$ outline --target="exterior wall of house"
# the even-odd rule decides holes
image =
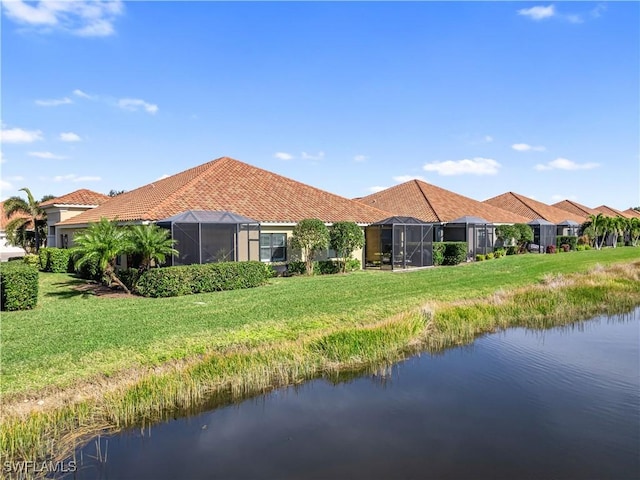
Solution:
[[[56,223],[58,223],[78,215],[83,212],[93,207],[58,206],[60,207],[52,206],[44,209],[47,215],[48,232],[47,233],[47,246],[49,247],[68,248],[61,241],[61,235],[63,227],[56,227]]]

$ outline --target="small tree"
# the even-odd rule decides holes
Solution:
[[[497,239],[501,241],[503,246],[511,246],[517,244],[516,239],[518,232],[514,225],[498,225],[495,230],[496,235]]]
[[[165,262],[166,256],[177,255],[178,251],[172,247],[177,241],[170,238],[170,232],[166,229],[161,228],[154,224],[149,225],[135,225],[129,228],[128,238],[130,242],[130,253],[139,254],[142,258],[140,265],[140,271],[144,271],[149,270],[152,262],[159,263]]]
[[[531,226],[524,224],[516,224],[512,225],[500,225],[496,227],[496,237],[503,242],[503,245],[508,246],[517,245],[519,253],[520,252],[526,251],[527,244],[533,241],[534,236]]]
[[[319,251],[326,249],[329,243],[329,231],[323,222],[318,219],[303,219],[294,227],[292,235],[292,246],[301,250],[305,258],[305,267],[307,275],[313,275],[313,263]]]
[[[353,251],[364,246],[365,241],[364,232],[356,223],[345,221],[334,223],[330,230],[330,248],[335,249],[340,265],[340,270],[344,273],[346,270],[347,259],[351,258]]]
[[[628,224],[629,231],[631,246],[637,246],[640,239],[640,218],[630,218]]]
[[[75,235],[74,240],[75,246],[73,250],[76,261],[76,267],[81,267],[88,262],[95,261],[103,274],[110,282],[119,285],[125,292],[130,293],[129,288],[116,276],[116,259],[119,255],[131,251],[131,243],[126,229],[117,225],[116,221],[112,222],[103,217],[96,223],[90,223],[87,229]]]

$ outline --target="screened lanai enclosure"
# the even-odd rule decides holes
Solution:
[[[260,225],[257,221],[228,211],[215,211],[189,210],[159,221],[156,225],[171,230],[171,238],[177,241],[174,247],[180,253],[168,260],[167,265],[180,265],[199,264],[227,261],[259,260]]]
[[[485,254],[493,252],[495,237],[495,226],[491,223],[483,218],[471,216],[465,216],[445,224],[443,230],[443,238],[445,242],[467,242],[467,247],[468,251],[467,258],[473,260],[477,254]]]
[[[565,220],[557,225],[557,230],[556,234],[559,236],[578,236],[579,229],[581,225],[575,221],[569,220]]]
[[[532,244],[538,246],[538,251],[541,253],[545,252],[547,246],[556,246],[556,237],[557,229],[556,225],[543,219],[535,219],[527,224],[533,229],[533,234],[534,238]]]
[[[366,227],[365,232],[365,267],[370,268],[391,269],[389,270],[422,267],[433,265],[433,225],[411,217],[404,217],[394,216]]]

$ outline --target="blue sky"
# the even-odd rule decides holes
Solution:
[[[1,198],[16,194],[17,189],[28,185],[37,197],[85,188],[107,193],[110,189],[130,189],[225,155],[350,198],[415,177],[479,200],[512,190],[550,204],[567,197],[590,206],[605,204],[621,209],[640,205],[640,3],[520,2],[299,3],[144,2],[25,2],[8,0],[2,4],[2,131]]]

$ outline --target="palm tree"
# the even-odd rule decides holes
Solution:
[[[131,251],[131,243],[126,229],[119,227],[115,221],[110,221],[103,217],[96,223],[90,223],[87,229],[74,236],[74,255],[76,259],[76,267],[80,267],[85,264],[92,261],[96,262],[103,275],[108,278],[110,283],[117,283],[125,292],[131,293],[124,283],[116,276],[116,258],[120,255]]]
[[[47,200],[54,198],[52,195],[47,195],[37,202],[27,187],[19,189],[27,194],[27,201],[18,196],[13,196],[7,199],[4,203],[4,213],[7,218],[14,216],[7,224],[5,229],[9,240],[12,245],[24,248],[26,253],[30,253],[31,249],[37,253],[44,240],[46,239],[46,215],[40,204]],[[34,239],[30,238],[30,231],[33,227]]]
[[[177,241],[170,238],[170,232],[153,224],[149,225],[136,225],[129,228],[129,237],[131,252],[141,255],[142,259],[140,267],[141,271],[149,270],[153,261],[156,264],[163,263],[167,256],[177,255],[178,251],[172,247]]]
[[[625,218],[618,216],[616,217],[610,217],[609,225],[610,227],[610,232],[612,236],[612,243],[613,249],[617,247],[618,238],[622,235],[623,237],[626,230],[626,225],[627,223]]]
[[[593,231],[594,239],[594,247],[599,250],[604,242],[604,238],[606,237],[606,230],[605,232],[606,223],[605,216],[601,213],[597,213],[599,214],[593,215],[593,214],[588,217],[591,224],[590,226]],[[602,237],[602,243],[597,242],[599,237]]]
[[[629,225],[629,231],[630,239],[632,246],[637,246],[640,239],[640,218],[631,218],[628,223]]]

